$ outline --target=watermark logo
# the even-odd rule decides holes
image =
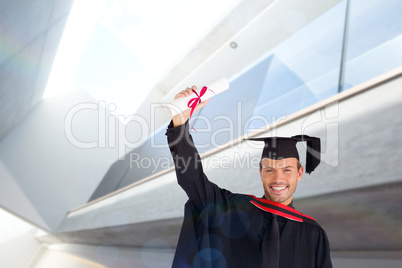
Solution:
[[[338,130],[339,106],[337,102],[331,104],[307,115],[290,121],[285,115],[266,117],[262,115],[252,115],[243,119],[242,103],[238,101],[236,115],[217,115],[212,118],[201,115],[195,116],[193,120],[198,122],[197,135],[205,135],[209,137],[196,145],[197,149],[212,149],[224,147],[231,144],[239,148],[246,146],[251,149],[262,148],[261,143],[253,142],[243,142],[237,140],[246,134],[256,131],[267,133],[272,137],[276,136],[280,133],[287,132],[291,129],[291,135],[304,134],[311,135],[311,132],[320,136],[322,145],[321,160],[331,166],[338,166]],[[168,147],[166,139],[156,139],[155,132],[159,126],[156,122],[158,118],[157,108],[161,105],[150,104],[149,119],[137,114],[133,114],[128,116],[111,114],[117,109],[114,103],[107,104],[104,100],[97,103],[84,102],[73,106],[66,114],[64,123],[66,139],[73,145],[81,149],[104,148],[117,148],[118,159],[125,159],[127,153],[147,143],[147,150],[154,150]],[[144,158],[138,150],[129,154],[130,168],[137,169],[150,169],[153,173],[171,166],[172,162],[170,154],[160,158],[156,157]],[[237,154],[233,154],[229,159],[222,155],[220,160],[215,157],[204,159],[211,168],[240,167],[251,167],[250,161],[258,167],[258,161],[247,155],[241,157]],[[88,128],[96,126],[96,135],[92,135],[90,139],[85,139],[75,133],[86,128],[86,122],[87,117],[93,124],[88,124]],[[180,139],[190,139],[183,132]],[[75,121],[80,121],[81,126],[76,126]],[[312,152],[313,156],[318,152]],[[187,140],[188,144],[192,142]]]
[[[64,122],[64,130],[67,140],[73,145],[81,149],[104,148],[118,148],[118,156],[120,159],[124,159],[126,152],[126,148],[133,149],[141,147],[147,140],[150,136],[150,127],[146,119],[140,115],[134,114],[127,116],[110,114],[116,110],[116,105],[112,103],[107,106],[105,101],[99,101],[101,102],[95,103],[86,102],[78,104],[72,107],[66,114]],[[85,129],[85,118],[89,121],[93,121],[95,116],[97,123],[97,135],[94,140],[85,140],[79,137],[74,131],[74,121],[81,116],[81,126],[75,128]],[[135,131],[131,131],[129,135],[127,128],[135,129]],[[95,111],[96,115],[92,112],[90,116],[88,116],[88,111]]]

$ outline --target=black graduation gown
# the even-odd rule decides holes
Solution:
[[[171,123],[166,133],[169,145],[175,164],[178,183],[190,198],[185,205],[184,219],[173,263],[172,267],[248,267],[259,268],[261,264],[261,243],[264,232],[270,228],[271,213],[261,210],[251,203],[253,197],[248,195],[236,194],[221,188],[208,180],[202,169],[200,158],[189,133],[188,122],[182,126],[173,128]],[[326,268],[331,266],[329,243],[325,231],[314,221],[307,218],[303,222],[293,221],[278,215],[280,230],[280,267]]]

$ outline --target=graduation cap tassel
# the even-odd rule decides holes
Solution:
[[[321,160],[320,157],[321,153],[320,138],[310,137],[307,140],[306,138],[307,144],[306,167],[306,173],[310,174],[319,164]]]
[[[311,137],[307,135],[298,135],[291,137],[294,139],[298,141],[306,141],[307,143],[306,158],[305,172],[309,174],[311,174],[319,164],[321,160],[320,158],[321,152],[321,146],[320,139],[315,137]]]

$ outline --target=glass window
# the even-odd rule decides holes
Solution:
[[[401,51],[402,45],[402,1],[388,0],[350,0],[350,10],[346,51],[345,75],[344,78],[343,91],[373,78],[402,65],[402,55]]]
[[[338,93],[339,76],[342,51],[344,26],[346,7],[346,1],[342,1],[299,31],[271,51],[269,58],[270,63],[266,71],[265,80],[260,92],[253,115],[263,116],[270,122],[277,120],[283,116],[287,116],[304,108]],[[259,128],[264,126],[264,122],[261,120],[256,122],[251,126],[254,128]]]

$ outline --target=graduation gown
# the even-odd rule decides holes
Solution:
[[[263,236],[270,228],[272,214],[257,204],[263,204],[264,200],[249,195],[233,193],[220,187],[209,181],[202,169],[201,161],[190,134],[189,135],[188,123],[178,127],[174,127],[170,124],[166,133],[169,145],[175,165],[178,182],[190,199],[185,203],[184,219],[172,267],[250,267],[257,268],[261,267],[262,254],[261,247]],[[280,204],[282,210],[296,215],[294,219],[286,218],[287,213],[278,216],[280,232],[280,246],[279,267],[322,268],[332,267],[329,244],[325,231],[311,218]]]

